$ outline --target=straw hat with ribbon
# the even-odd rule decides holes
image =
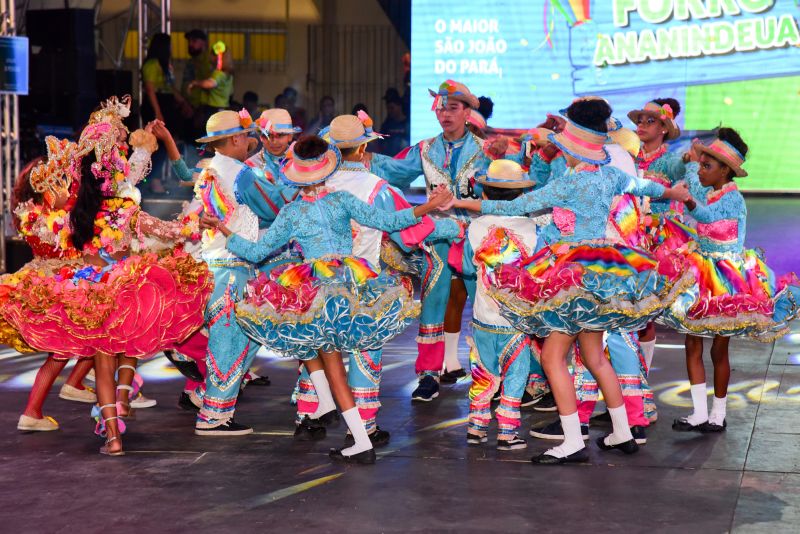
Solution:
[[[275,108],[263,111],[260,117],[256,120],[256,124],[264,135],[268,136],[273,133],[278,134],[294,134],[302,132],[302,128],[293,125],[291,116],[287,110],[280,108]]]
[[[609,155],[605,149],[604,145],[609,136],[605,133],[596,131],[577,124],[567,118],[565,128],[559,133],[549,135],[548,139],[565,153],[570,155],[583,162],[599,165],[608,163],[610,159]]]
[[[680,130],[677,125],[672,107],[668,104],[661,105],[656,102],[652,101],[646,104],[642,109],[630,111],[627,115],[635,125],[641,115],[647,115],[659,119],[665,124],[667,131],[665,138],[667,140],[672,140],[680,137]]]
[[[294,152],[295,142],[288,149],[281,170],[283,177],[287,182],[293,185],[302,187],[320,184],[326,180],[329,176],[335,172],[341,161],[341,154],[338,148],[334,146],[330,146],[326,152],[319,156],[305,159],[300,157]]]
[[[640,152],[641,142],[636,132],[622,126],[621,120],[611,116],[607,122],[608,130],[609,143],[614,143],[620,146],[635,158]]]
[[[360,109],[356,115],[341,115],[334,118],[331,122],[329,126],[320,131],[320,137],[340,149],[353,148],[377,139],[383,138],[383,135],[378,133],[373,130],[373,121],[366,112]]]
[[[742,167],[745,159],[737,149],[729,143],[720,139],[715,139],[711,144],[705,145],[698,141],[692,144],[692,148],[700,153],[705,153],[717,160],[723,163],[733,170],[736,177],[744,177],[749,174]]]
[[[478,110],[474,109],[470,109],[470,115],[467,120],[468,124],[470,124],[482,131],[487,128],[487,122],[483,116]]]
[[[489,166],[485,175],[480,175],[476,176],[476,181],[483,185],[499,188],[508,189],[522,189],[534,187],[537,183],[527,179],[527,175],[519,164],[511,160],[503,159],[499,159],[492,162]]]
[[[212,114],[206,124],[206,136],[195,140],[199,143],[206,143],[244,133],[255,131],[256,127],[249,113],[245,110],[238,112],[227,110]]]
[[[447,80],[439,86],[438,91],[429,90],[429,92],[435,99],[431,110],[442,109],[447,105],[449,99],[460,101],[464,103],[472,109],[478,109],[479,105],[479,101],[464,84],[451,80]]]

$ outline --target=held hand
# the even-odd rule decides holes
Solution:
[[[684,182],[680,182],[671,188],[665,190],[664,198],[680,202],[684,202],[688,201],[692,197],[689,193],[688,186]]]
[[[509,145],[509,141],[507,137],[503,136],[499,136],[490,140],[488,146],[488,151],[495,157],[501,157],[505,154],[507,150]]]
[[[451,200],[443,204],[438,207],[438,211],[445,212],[451,209],[454,205],[456,201],[455,197],[451,195]]]
[[[208,229],[217,230],[227,237],[232,233],[218,218],[206,215],[202,215],[200,219],[200,224],[201,228]]]
[[[437,186],[430,194],[428,200],[428,204],[433,208],[437,208],[453,200],[453,196],[448,187],[442,186]]]

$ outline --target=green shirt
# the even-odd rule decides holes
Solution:
[[[216,70],[211,74],[211,78],[217,83],[216,87],[209,91],[208,102],[209,106],[217,108],[227,108],[230,104],[230,98],[233,92],[233,76],[224,72],[225,71]]]
[[[204,53],[199,56],[191,58],[187,63],[183,76],[183,87],[185,93],[188,83],[194,80],[204,80],[210,78],[214,68],[208,58],[208,55]],[[207,104],[208,96],[208,92],[196,86],[187,96],[191,105],[195,107]]]
[[[152,58],[146,61],[145,62],[142,67],[142,78],[145,83],[152,83],[157,93],[172,93],[172,87],[161,66],[157,59]]]

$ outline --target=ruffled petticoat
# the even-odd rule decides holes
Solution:
[[[658,260],[662,261],[683,247],[688,243],[697,239],[697,233],[695,229],[684,223],[679,215],[659,214],[653,214],[645,217],[646,249],[655,255]]]
[[[693,282],[691,275],[681,273],[679,266],[657,261],[645,251],[605,241],[574,243],[558,243],[543,248],[529,258],[525,258],[517,237],[502,228],[494,228],[476,252],[480,270],[490,294],[499,304],[504,317],[520,330],[544,338],[554,331],[574,335],[583,330],[598,331],[634,331],[642,328],[675,300],[680,293]]]
[[[50,268],[32,265],[14,274],[14,279],[4,279],[5,295],[2,304],[2,317],[16,328],[28,344],[37,350],[75,357],[123,353],[129,357],[145,358],[184,340],[203,324],[203,311],[214,284],[206,264],[197,262],[187,254],[177,250],[173,255],[160,258],[153,254],[132,256],[103,268],[87,264],[66,265]]]
[[[299,359],[315,358],[317,351],[361,351],[376,350],[405,330],[419,313],[419,305],[414,303],[411,283],[408,278],[385,273],[377,274],[365,259],[347,256],[329,256],[320,259],[283,265],[267,273],[263,273],[248,284],[245,298],[236,305],[237,320],[248,335],[271,350]]]
[[[788,323],[798,315],[800,299],[800,282],[793,272],[778,279],[764,261],[762,252],[750,249],[740,253],[703,253],[693,244],[678,251],[678,255],[682,256],[687,269],[694,275],[696,283],[686,289],[664,312],[657,322],[681,332],[705,337],[722,336],[747,336],[761,342],[770,342],[788,332]]]

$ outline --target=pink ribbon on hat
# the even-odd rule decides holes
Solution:
[[[579,138],[573,135],[567,127],[559,134],[561,135],[578,145],[591,150],[600,150],[603,145],[589,142]]]
[[[293,162],[294,162],[292,166],[295,171],[302,172],[311,172],[319,170],[324,168],[328,163],[327,157],[323,159],[323,160],[311,166],[307,167],[300,167],[296,164],[298,160],[294,159]]]

